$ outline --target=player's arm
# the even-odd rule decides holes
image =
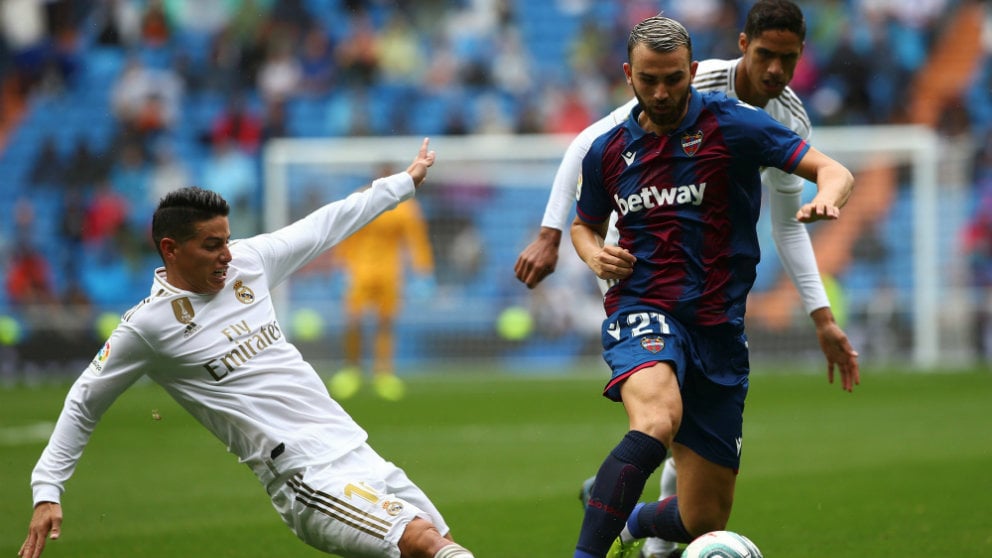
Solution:
[[[627,117],[636,100],[634,99],[614,110],[608,115],[583,130],[569,145],[556,172],[540,229],[536,238],[519,255],[514,267],[515,276],[529,288],[533,288],[554,271],[557,264],[562,233],[568,224],[568,220],[575,202],[576,189],[583,159],[595,138],[608,130]]]
[[[853,189],[854,183],[853,176],[849,170],[838,162],[814,148],[810,147],[798,164],[793,173],[817,184],[818,192],[811,201],[802,205],[796,213],[797,220],[806,223],[822,220],[831,220],[839,218],[840,210],[846,203]]]
[[[840,370],[842,379],[853,379],[858,377],[858,354],[853,348],[847,336],[834,318],[818,269],[810,238],[805,225],[796,220],[795,216],[801,205],[802,180],[773,168],[766,171],[767,181],[777,185],[770,189],[770,208],[773,238],[784,268],[800,294],[804,307],[813,321],[818,341],[828,365],[828,379],[832,384],[835,369]],[[854,387],[848,382],[844,382],[842,388],[850,392]]]
[[[632,274],[636,257],[625,249],[618,246],[605,244],[604,242],[609,220],[598,223],[588,223],[577,216],[574,220],[571,227],[571,239],[578,255],[594,273],[598,277],[607,281],[624,279]]]
[[[854,183],[853,175],[846,167],[814,148],[810,147],[794,170],[794,174],[816,183],[818,191],[811,201],[800,206],[795,215],[797,220],[804,223],[827,219],[831,220],[839,218],[840,209],[850,197]],[[838,364],[843,389],[850,392],[861,380],[855,352],[844,334],[836,324],[831,312],[824,310],[815,315],[810,314],[817,326],[817,332],[821,347],[828,356],[828,379],[832,383],[834,379],[834,364]]]
[[[557,264],[562,233],[565,227],[575,201],[575,195],[582,159],[588,151],[592,139],[584,131],[570,143],[560,163],[555,175],[539,233],[536,238],[520,253],[514,267],[515,276],[529,288],[534,288],[546,277],[554,272]]]
[[[582,175],[577,188],[576,216],[570,230],[571,240],[578,256],[594,273],[598,278],[608,281],[625,279],[632,274],[636,257],[625,249],[617,245],[605,243],[613,207],[606,192],[606,188],[603,182],[601,163],[603,146],[600,142],[608,141],[609,137],[605,135],[594,141],[582,163]]]
[[[103,349],[71,387],[53,432],[32,473],[31,480],[34,508],[28,534],[19,551],[19,556],[35,558],[41,554],[47,539],[56,540],[60,535],[62,519],[61,497],[65,484],[71,476],[99,420],[116,398],[143,375],[147,365],[148,345],[123,322],[112,334]]]
[[[395,207],[401,202],[414,196],[415,190],[426,178],[428,168],[434,164],[436,156],[434,151],[429,150],[429,139],[424,139],[415,158],[406,171],[374,180],[371,187],[351,194],[345,198],[325,205],[299,220],[274,232],[260,235],[242,241],[245,246],[257,252],[261,258],[271,286],[279,284],[287,277],[322,253],[341,242],[384,212]]]

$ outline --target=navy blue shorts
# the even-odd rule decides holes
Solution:
[[[739,470],[744,404],[749,384],[749,356],[746,336],[742,328],[730,325],[700,328],[684,326],[669,314],[656,309],[640,307],[619,311],[604,321],[602,329],[603,356],[613,373],[602,394],[612,400],[621,402],[620,385],[629,375],[660,362],[669,362],[676,371],[683,404],[683,416],[675,440],[712,462]]]

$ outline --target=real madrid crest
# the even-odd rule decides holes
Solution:
[[[381,505],[382,509],[390,516],[395,516],[399,514],[403,511],[403,503],[399,501],[389,500],[384,500]]]
[[[254,292],[249,287],[245,286],[241,280],[234,281],[233,287],[237,299],[244,304],[250,304],[254,302],[255,298]]]
[[[687,133],[681,137],[681,145],[684,152],[687,156],[692,157],[697,153],[701,145],[703,138],[703,133],[700,129],[693,133]]]

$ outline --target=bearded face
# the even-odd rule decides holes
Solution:
[[[665,133],[677,128],[686,112],[690,94],[690,86],[698,64],[691,61],[688,48],[682,47],[670,52],[657,52],[640,43],[632,50],[629,63],[624,64],[626,78],[643,110],[641,125],[648,131],[660,134]]]

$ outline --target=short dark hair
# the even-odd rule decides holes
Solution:
[[[152,217],[152,237],[156,250],[161,254],[160,242],[164,238],[173,238],[181,243],[196,237],[196,224],[220,216],[228,217],[230,210],[228,202],[218,193],[197,187],[188,187],[172,191],[162,197]]]
[[[748,12],[744,28],[744,34],[749,39],[754,39],[766,31],[773,30],[789,31],[796,34],[801,41],[805,41],[806,31],[806,25],[803,13],[797,5],[789,0],[759,0]]]
[[[634,26],[629,35],[627,47],[628,61],[635,47],[639,44],[643,44],[653,51],[665,53],[674,51],[683,46],[687,48],[690,60],[692,59],[692,45],[690,35],[683,25],[677,21],[663,16],[659,14],[645,19]]]

